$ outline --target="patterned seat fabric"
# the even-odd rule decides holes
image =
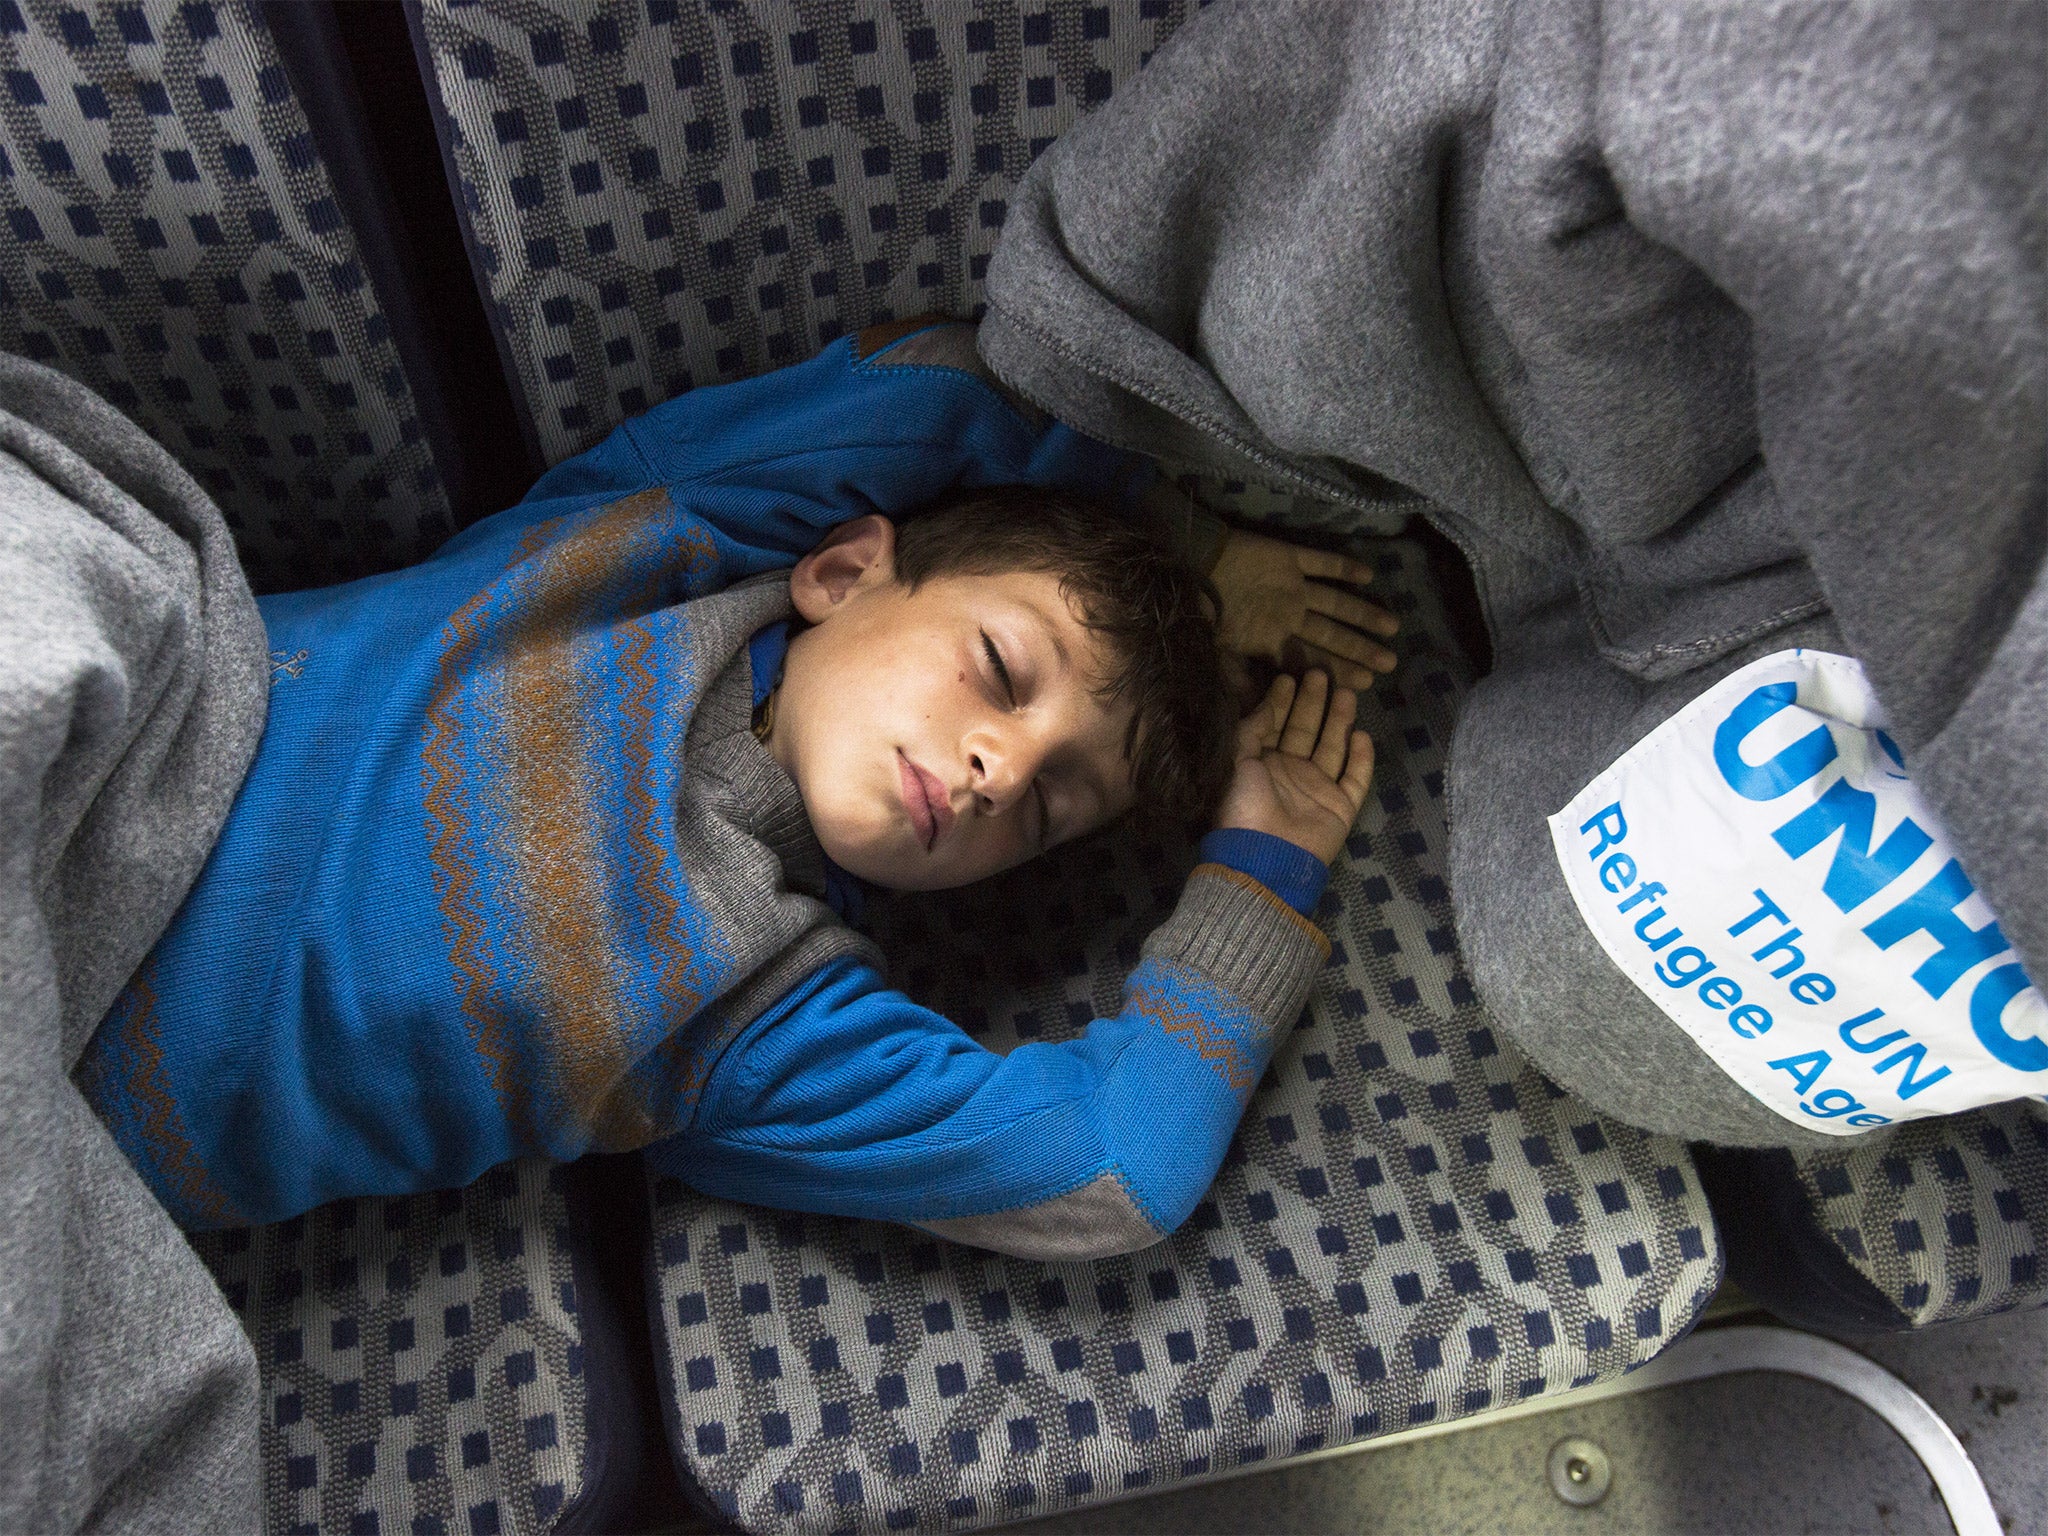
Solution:
[[[256,1345],[263,1382],[263,1443],[266,1531],[464,1536],[608,1529],[633,1492],[641,1428],[617,1322],[594,1275],[591,1234],[577,1213],[590,1203],[581,1172],[535,1161],[503,1165],[468,1189],[406,1199],[342,1201],[276,1226],[196,1235],[194,1241]]]
[[[801,360],[835,337],[879,321],[931,312],[978,314],[984,270],[1004,220],[1008,192],[1033,157],[1081,111],[1107,98],[1195,8],[1194,0],[1122,0],[1084,5],[998,0],[958,6],[929,0],[642,0],[593,6],[578,0],[426,0],[415,18],[483,288],[540,451],[551,464],[594,442],[619,421],[684,390]]]
[[[1716,1209],[1727,1234],[1732,1272],[1741,1287],[1794,1321],[1857,1330],[1904,1329],[2048,1303],[2048,1270],[2040,1253],[2048,1230],[2048,1105],[2022,1100],[1955,1116],[1912,1121],[1892,1133],[1855,1140],[1842,1151],[1702,1154]]]
[[[258,590],[340,580],[419,559],[452,530],[446,493],[393,327],[392,272],[366,260],[365,231],[336,180],[256,0],[152,0],[74,8],[57,0],[0,1],[0,347],[64,369],[148,429],[221,503]]]
[[[1491,1029],[1459,961],[1444,876],[1443,750],[1463,680],[1414,545],[1376,545],[1379,598],[1404,613],[1403,670],[1367,695],[1365,717],[1381,754],[1373,796],[1319,915],[1336,947],[1309,1008],[1252,1103],[1218,1184],[1182,1231],[1151,1250],[1105,1262],[1046,1266],[943,1243],[907,1229],[777,1213],[706,1199],[669,1180],[652,1189],[651,1299],[677,1457],[725,1511],[756,1531],[941,1528],[1002,1521],[1452,1417],[1617,1374],[1650,1357],[1687,1328],[1720,1279],[1720,1250],[1686,1148],[1601,1120],[1552,1087]],[[996,1048],[1069,1035],[1114,1001],[1143,936],[1175,899],[1193,850],[1108,834],[977,889],[887,903],[874,919],[898,982]]]

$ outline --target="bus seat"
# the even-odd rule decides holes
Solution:
[[[1465,666],[1448,639],[1417,545],[1395,540],[1360,546],[1377,559],[1376,595],[1403,613],[1403,669],[1367,694],[1361,716],[1380,747],[1374,793],[1317,916],[1334,943],[1333,961],[1254,1097],[1220,1177],[1187,1226],[1153,1249],[1097,1263],[1047,1264],[1001,1257],[884,1225],[795,1217],[707,1198],[666,1180],[652,1188],[651,1293],[677,1452],[726,1513],[751,1531],[985,1524],[1183,1483],[1616,1377],[1686,1332],[1719,1284],[1720,1244],[1685,1146],[1601,1119],[1552,1086],[1491,1027],[1460,964],[1444,877],[1443,760]],[[1194,850],[1173,840],[1142,844],[1126,834],[1082,842],[978,889],[884,902],[872,916],[897,981],[998,1048],[1068,1035],[1113,1003],[1143,936],[1171,905]]]
[[[339,581],[418,560],[451,532],[449,484],[463,473],[445,428],[440,371],[426,346],[362,139],[361,112],[333,73],[293,69],[290,51],[318,59],[324,7],[263,7],[252,0],[148,1],[86,10],[7,6],[0,13],[11,109],[0,125],[0,347],[58,368],[94,389],[144,427],[191,471],[222,506],[258,591]]]
[[[2037,1101],[2016,1101],[1952,1116],[1922,1119],[1818,1152],[1701,1149],[1699,1163],[1728,1246],[1730,1271],[1742,1290],[1781,1316],[1806,1326],[1855,1333],[1893,1332],[2048,1303],[2048,1269],[2040,1255],[2048,1227],[2048,1107]]]
[[[633,1497],[642,1434],[625,1334],[597,1272],[596,1247],[607,1238],[586,1217],[604,1203],[590,1185],[600,1165],[504,1164],[467,1189],[391,1200],[344,1200],[274,1226],[197,1234],[193,1239],[258,1349],[267,1530],[525,1532],[613,1529]]]
[[[989,1523],[1207,1476],[1619,1375],[1686,1331],[1720,1281],[1720,1245],[1686,1148],[1597,1118],[1546,1083],[1489,1025],[1460,962],[1444,875],[1443,752],[1470,667],[1443,623],[1418,545],[1379,544],[1380,598],[1404,609],[1404,668],[1366,702],[1381,761],[1375,796],[1325,906],[1338,957],[1253,1103],[1222,1177],[1189,1226],[1154,1250],[1105,1263],[1051,1266],[1008,1260],[899,1229],[757,1210],[653,1183],[649,1303],[677,1466],[732,1519],[753,1530]],[[1122,0],[1088,8],[733,5],[676,0],[605,10],[432,0],[410,12],[479,278],[537,449],[552,464],[672,393],[800,360],[840,334],[928,311],[973,315],[1012,184],[1054,134],[1132,75],[1194,7],[1180,0]],[[1144,931],[1172,898],[1190,849],[1104,838],[983,890],[885,904],[876,917],[898,980],[996,1046],[1064,1033],[1113,995]],[[1299,507],[1212,486],[1234,509],[1302,520]]]
[[[1185,0],[1141,0],[1028,14],[1014,1],[981,10],[865,3],[732,5],[676,0],[599,10],[564,4],[533,8],[436,0],[410,10],[479,280],[534,440],[549,465],[595,443],[620,421],[691,387],[753,375],[809,356],[837,336],[924,313],[975,315],[1011,188],[1033,158],[1084,108],[1106,98],[1193,9]]]

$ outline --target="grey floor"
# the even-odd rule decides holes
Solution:
[[[1909,1449],[1879,1417],[1830,1387],[1778,1375],[1752,1374],[1660,1390],[1394,1447],[1036,1522],[1015,1529],[1033,1536],[1206,1536],[1210,1533],[1347,1533],[1351,1536],[1544,1536],[1579,1532],[1587,1536],[1772,1536],[1776,1533],[1938,1533],[1953,1529],[1929,1481]],[[1967,1446],[2010,1533],[2048,1534],[2048,1310],[2037,1310],[1899,1337],[1846,1341],[1904,1378],[1943,1416]],[[1588,1510],[1567,1506],[1550,1493],[1544,1470],[1550,1447],[1566,1436],[1585,1436],[1606,1451],[1614,1472],[1609,1495]]]

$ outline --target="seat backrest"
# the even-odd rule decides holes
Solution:
[[[71,373],[136,420],[189,469],[221,504],[258,589],[330,582],[419,559],[452,531],[446,482],[449,467],[395,261],[361,176],[337,170],[333,129],[306,96],[255,0],[149,0],[83,9],[0,1],[0,346]],[[286,7],[285,23],[313,17]]]
[[[923,312],[978,314],[986,264],[1003,224],[1009,192],[1034,156],[1084,110],[1106,99],[1197,8],[1193,0],[1119,0],[1082,6],[999,0],[967,5],[876,0],[653,0],[597,7],[568,0],[428,0],[416,11],[416,39],[438,104],[445,145],[483,291],[538,450],[552,464],[592,444],[618,422],[692,386],[742,377],[802,359],[840,334]]]

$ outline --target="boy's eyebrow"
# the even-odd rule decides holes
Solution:
[[[1094,800],[1096,814],[1107,812],[1116,802],[1116,787],[1087,755],[1081,754],[1076,760],[1080,776]],[[1030,615],[1032,620],[1045,636],[1056,656],[1061,673],[1072,667],[1072,656],[1053,619],[1039,604],[1028,598],[1020,598],[1020,603]]]
[[[1019,599],[1046,637],[1056,656],[1061,672],[1071,667],[1071,656],[1065,643],[1060,636],[1058,627],[1047,613],[1036,603],[1027,598]]]

